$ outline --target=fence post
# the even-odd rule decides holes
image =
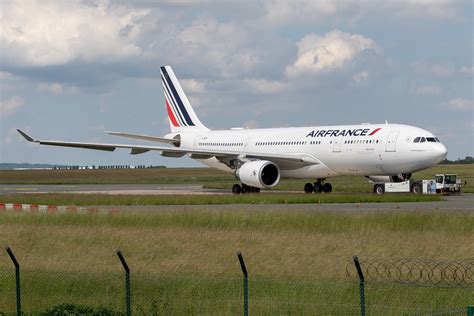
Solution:
[[[21,298],[20,277],[20,268],[19,264],[10,247],[6,246],[6,250],[12,261],[15,267],[16,285],[16,314],[19,316],[21,315]]]
[[[474,306],[467,306],[467,316],[474,316]]]
[[[130,276],[130,270],[121,251],[117,249],[116,253],[120,260],[122,264],[125,271],[125,288],[126,294],[125,292],[126,304],[126,312],[127,316],[131,316],[131,297]]]
[[[240,251],[238,253],[237,251],[238,260],[239,260],[243,275],[243,291],[244,297],[243,314],[244,316],[248,316],[248,274],[243,257]]]
[[[365,282],[363,273],[357,256],[353,256],[353,260],[359,277],[359,288],[360,300],[361,312],[361,316],[365,316],[366,311],[365,306]]]

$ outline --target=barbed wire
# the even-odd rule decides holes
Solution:
[[[413,285],[425,286],[448,287],[474,287],[474,258],[463,260],[441,260],[443,261],[420,259],[397,259],[393,260],[376,259],[360,260],[360,265],[366,281],[394,282]],[[353,262],[349,262],[346,267],[346,277],[350,279],[358,279],[358,275]]]

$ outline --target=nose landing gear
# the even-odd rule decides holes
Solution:
[[[332,192],[332,185],[329,183],[324,183],[325,179],[318,179],[314,184],[310,183],[306,183],[304,187],[304,192],[307,193],[311,193],[313,192],[318,193],[325,192],[323,193],[328,193]]]

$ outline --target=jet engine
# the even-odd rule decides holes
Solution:
[[[412,174],[410,173],[406,174],[400,174],[393,176],[367,176],[367,178],[373,182],[378,183],[397,183],[409,180],[411,178]]]
[[[270,188],[274,186],[279,182],[280,176],[280,171],[277,165],[269,161],[261,160],[245,162],[240,168],[236,170],[236,177],[243,183],[249,186],[263,189],[264,188]]]

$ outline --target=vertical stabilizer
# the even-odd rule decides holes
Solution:
[[[172,66],[161,66],[161,76],[165,98],[166,107],[168,115],[171,132],[176,132],[188,128],[192,128],[208,130],[199,120],[190,103],[176,77],[171,67]]]

